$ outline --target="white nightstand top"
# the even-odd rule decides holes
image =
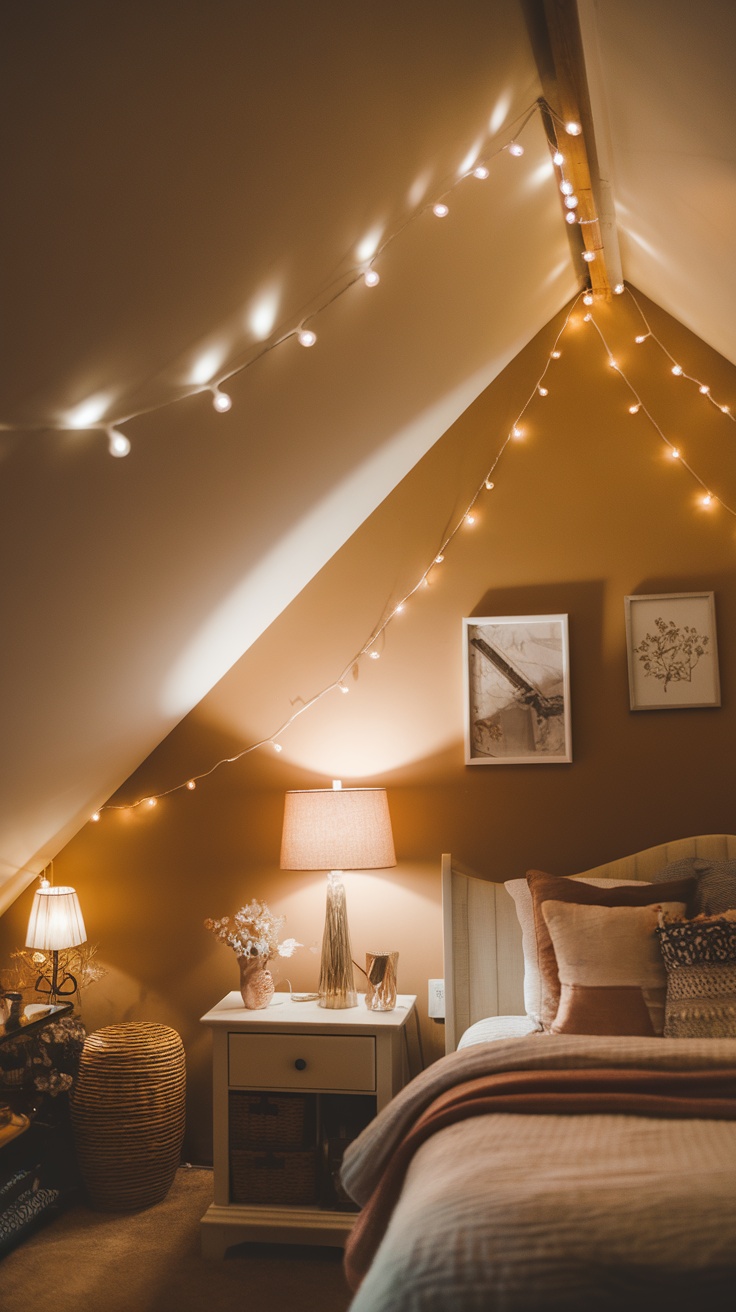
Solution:
[[[275,993],[268,1008],[253,1010],[245,1008],[239,991],[235,990],[228,994],[201,1018],[202,1022],[214,1027],[251,1026],[278,1030],[297,1026],[301,1029],[353,1032],[356,1028],[385,1029],[399,1029],[405,1024],[416,1001],[416,995],[398,995],[396,1008],[392,1011],[380,1012],[369,1010],[365,1005],[364,994],[358,994],[358,1005],[352,1008],[336,1009],[320,1007],[317,1001],[293,1002],[289,993]]]

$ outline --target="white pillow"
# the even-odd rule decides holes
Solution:
[[[524,1000],[527,1016],[541,1029],[542,985],[537,947],[532,898],[526,878],[505,881],[504,887],[514,901],[517,917],[521,928],[524,965]],[[599,887],[610,887],[643,884],[651,881],[625,880],[574,875],[568,878]]]

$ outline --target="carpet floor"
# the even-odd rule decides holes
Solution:
[[[231,1248],[223,1261],[204,1261],[200,1255],[199,1221],[213,1198],[213,1179],[211,1170],[184,1167],[179,1170],[166,1200],[152,1208],[129,1214],[96,1212],[79,1202],[68,1207],[0,1260],[0,1306],[4,1312],[28,1312],[28,1308],[82,1308],[95,1312],[237,1312],[253,1307],[263,1312],[346,1312],[351,1298],[342,1271],[342,1252],[337,1249],[246,1244]]]

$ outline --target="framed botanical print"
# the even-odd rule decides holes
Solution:
[[[631,710],[665,709],[720,706],[720,687],[716,635],[714,592],[693,592],[670,594],[634,595],[625,598],[626,633],[630,702]]]
[[[465,685],[465,762],[471,765],[550,763],[568,763],[572,760],[568,642],[568,616],[562,615],[463,618]]]

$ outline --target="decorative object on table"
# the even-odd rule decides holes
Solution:
[[[665,709],[720,706],[720,687],[716,635],[714,592],[690,592],[692,593],[633,595],[625,598],[625,609],[630,705],[631,710]]]
[[[59,951],[75,947],[86,942],[87,935],[76,891],[68,886],[54,886],[42,875],[39,888],[35,892],[26,935],[26,948],[41,953],[52,952],[52,975],[49,981],[43,973],[38,976],[35,987],[37,992],[48,992],[50,1001],[54,1002],[59,997],[72,996],[77,990],[77,979],[65,971],[59,979]]]
[[[78,1078],[71,1099],[71,1118],[80,1173],[93,1207],[105,1211],[129,1211],[151,1206],[166,1197],[179,1163],[185,1123],[186,1068],[183,1045],[178,1032],[164,1025],[147,1022],[126,1022],[101,1028],[87,1037],[82,1051]]]
[[[465,762],[469,765],[551,763],[570,763],[572,759],[567,615],[463,618],[465,689]]]
[[[397,989],[397,975],[398,951],[378,953],[366,952],[366,967],[367,987],[365,1001],[368,1008],[374,1011],[392,1011],[396,1005]]]
[[[235,951],[240,966],[240,989],[245,1007],[249,1009],[261,1009],[268,1006],[274,993],[274,981],[267,962],[274,956],[290,957],[300,944],[292,937],[279,943],[278,936],[286,917],[274,915],[265,903],[253,900],[232,915],[217,919],[207,918],[204,923],[220,940]]]
[[[381,869],[396,866],[396,860],[386,790],[381,788],[343,789],[339,781],[334,781],[332,789],[294,790],[286,793],[280,865],[283,870],[328,870],[325,926],[323,935],[319,991],[320,1006],[328,1008],[349,1008],[357,1005],[344,885],[341,877],[344,870]]]

